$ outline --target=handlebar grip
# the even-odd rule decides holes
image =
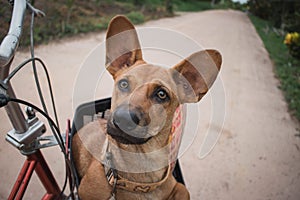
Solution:
[[[10,27],[8,33],[4,39],[3,40],[0,47],[0,67],[6,67],[13,57],[18,46],[20,37],[22,32],[23,21],[26,8],[26,0],[15,0],[13,9],[12,18],[10,25]],[[10,71],[7,69],[3,71]]]

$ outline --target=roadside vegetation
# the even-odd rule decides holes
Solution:
[[[257,30],[264,43],[265,46],[269,53],[271,59],[273,60],[275,68],[275,72],[281,83],[280,88],[284,91],[285,98],[289,105],[289,108],[293,115],[300,121],[300,60],[292,56],[289,52],[288,47],[284,44],[285,36],[282,31],[277,29],[273,27],[271,22],[262,19],[251,15],[250,18]]]
[[[271,59],[273,60],[275,68],[275,72],[281,83],[280,87],[284,93],[286,101],[288,102],[291,113],[300,121],[300,39],[299,35],[300,31],[300,2],[292,1],[268,1],[260,0],[258,4],[251,0],[248,8],[252,14],[250,18],[257,30],[264,43],[265,46],[269,53]]]
[[[36,44],[44,43],[53,40],[84,33],[105,30],[111,18],[119,13],[125,15],[135,24],[139,24],[149,20],[165,17],[173,17],[175,11],[197,11],[211,9],[211,5],[210,1],[188,0],[122,0],[91,0],[87,1],[83,0],[55,0],[51,1],[45,0],[31,0],[30,2],[37,8],[43,11],[47,16],[43,18],[36,18],[35,21],[34,37]],[[12,10],[12,6],[9,5],[7,0],[0,1],[0,20],[1,24],[0,31],[0,42],[8,31]],[[29,36],[30,14],[27,12],[24,22],[25,27],[22,35],[21,46],[28,46],[29,42]]]

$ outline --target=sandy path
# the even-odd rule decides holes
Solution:
[[[205,98],[198,106],[203,119],[197,130],[198,134],[192,144],[181,158],[182,167],[187,186],[191,193],[192,199],[215,199],[230,200],[234,199],[261,200],[273,199],[298,200],[300,196],[300,154],[299,150],[300,144],[299,137],[295,137],[298,125],[293,121],[287,111],[287,107],[281,92],[278,88],[278,81],[274,76],[272,64],[261,41],[249,19],[244,13],[233,11],[210,11],[206,12],[185,14],[179,17],[158,20],[147,23],[143,26],[156,26],[178,31],[190,37],[206,48],[216,48],[222,53],[224,61],[221,74],[221,78],[225,91],[225,106],[226,114],[221,136],[212,152],[203,159],[199,158],[200,147],[205,137],[207,130],[220,129],[222,124],[215,124],[210,121],[210,98]],[[85,58],[92,49],[103,40],[103,33],[99,34],[91,34],[73,39],[42,46],[36,49],[36,54],[46,61],[52,78],[60,120],[63,129],[65,126],[65,119],[72,118],[72,97],[75,80],[81,65]],[[24,159],[14,148],[5,141],[5,134],[10,128],[4,109],[0,111],[0,128],[1,132],[0,143],[0,166],[1,176],[0,199],[6,199],[18,172]],[[38,104],[35,91],[35,86],[32,82],[32,73],[29,69],[25,69],[22,76],[18,75],[13,81],[18,96]],[[64,176],[62,158],[57,147],[43,151],[57,177]],[[38,180],[34,178],[25,199],[39,199],[43,193]],[[97,98],[109,96],[111,91],[111,81],[97,93]],[[23,59],[28,57],[28,53],[19,53],[14,63],[19,63]],[[60,178],[59,185],[64,181]]]

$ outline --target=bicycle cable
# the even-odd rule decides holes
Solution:
[[[66,174],[62,190],[59,196],[61,197],[63,194],[66,188],[67,184],[67,169],[68,167],[71,172],[71,173],[75,173],[73,171],[67,163],[68,159],[68,157],[66,154],[65,148],[63,144],[63,139],[61,135],[60,133],[59,135],[59,129],[58,127],[53,120],[49,117],[48,113],[47,113],[40,109],[41,108],[36,109],[37,107],[28,102],[26,103],[32,105],[31,107],[35,109],[39,112],[43,114],[46,118],[50,124],[49,125],[51,129],[53,124],[54,128],[55,126],[55,130],[52,130],[52,132],[60,147],[62,152],[63,152],[64,156],[65,163],[66,167]],[[22,68],[26,66],[34,60],[40,63],[41,64],[36,66],[42,66],[45,72],[48,82],[48,84],[51,84],[50,79],[50,77],[46,66],[44,62],[39,58],[29,58],[17,66],[8,76],[3,82],[6,85]],[[22,103],[21,104],[26,102],[24,100]],[[3,99],[2,96],[0,99]]]
[[[55,123],[48,114],[46,114],[43,110],[31,103],[24,100],[19,99],[15,98],[10,98],[9,96],[2,94],[0,96],[1,102],[6,101],[5,103],[7,104],[9,101],[25,105],[31,107],[35,110],[39,112],[41,114],[49,121],[51,125],[54,129],[57,132],[54,132],[54,136],[58,143],[58,144],[63,152],[64,155],[65,153],[65,148],[63,144],[63,140],[60,140],[58,136],[60,132],[59,131],[58,127],[55,124]],[[1,106],[3,106],[2,104]]]
[[[67,152],[65,151],[64,150],[65,164],[66,174],[64,184],[62,188],[61,192],[59,196],[63,196],[65,190],[67,185],[67,180],[70,175],[71,177],[69,178],[73,180],[69,183],[70,186],[70,191],[72,196],[74,196],[73,190],[71,188],[73,188],[73,184],[71,185],[74,181],[73,175],[74,173],[73,169],[70,165]],[[46,15],[41,11],[39,10],[34,8],[31,4],[27,2],[29,8],[31,9],[32,13],[31,17],[30,34],[30,46],[31,58],[35,58],[34,45],[34,20],[35,14],[39,14]],[[35,60],[32,60],[32,64],[34,75],[35,80],[37,88],[41,103],[46,114],[48,114],[47,108],[45,102],[41,88],[37,72],[36,63],[35,65]],[[47,78],[48,82],[48,86],[50,94],[52,105],[52,107],[56,123],[59,131],[60,129],[59,122],[58,120],[56,108],[54,98],[52,87],[50,82],[50,78]],[[52,131],[53,133],[54,131],[52,127],[52,126],[50,126]],[[59,133],[58,135],[61,136]],[[59,138],[62,139],[61,137]]]
[[[50,77],[48,71],[44,62],[40,59],[35,57],[34,46],[34,19],[35,15],[45,15],[41,10],[35,9],[28,1],[27,3],[28,8],[32,11],[31,15],[30,34],[30,48],[31,58],[26,60],[17,66],[7,77],[2,83],[7,84],[17,73],[20,70],[29,63],[31,62],[33,67],[34,77],[37,89],[41,104],[42,104],[43,110],[36,106],[26,101],[20,99],[7,97],[5,94],[0,94],[0,100],[1,108],[6,102],[10,101],[21,104],[31,107],[44,116],[47,120],[50,128],[64,156],[66,172],[65,180],[59,197],[63,197],[67,184],[68,176],[73,180],[72,183],[74,183],[73,176],[75,172],[74,171],[69,161],[68,157],[62,136],[60,133],[59,121],[58,120],[54,97]],[[37,69],[36,60],[42,65],[47,79],[49,91],[51,99],[52,107],[55,119],[55,123],[49,115],[43,94],[38,76]],[[74,196],[74,191],[72,190],[70,195]],[[70,183],[70,190],[74,185]]]
[[[7,77],[3,82],[5,85],[17,74],[17,72],[27,65],[29,63],[33,61],[34,59],[34,61],[38,61],[41,65],[43,67],[47,80],[49,89],[50,87],[51,89],[51,82],[50,78],[49,73],[45,64],[40,58],[32,58],[28,59],[23,62],[16,67]],[[59,137],[60,141],[63,141],[63,139],[61,135],[59,133]],[[57,126],[58,128],[57,124],[53,123]],[[52,126],[49,123],[50,127]],[[45,112],[47,115],[49,114]],[[59,131],[59,128],[58,129]]]
[[[6,95],[2,94],[0,94],[0,107],[4,106],[10,101],[21,104],[31,107],[44,116],[51,124],[56,132],[53,132],[53,134],[59,145],[63,153],[66,167],[66,174],[63,186],[61,191],[58,197],[56,198],[58,199],[63,196],[64,192],[66,188],[67,184],[68,170],[70,173],[74,173],[71,166],[70,165],[65,149],[64,145],[62,140],[61,142],[58,136],[59,135],[59,130],[55,123],[48,114],[46,114],[43,110],[31,103],[24,100],[19,99],[15,98],[11,98]],[[73,195],[73,191],[69,191],[72,193]]]
[[[32,60],[32,64],[36,85],[40,99],[42,106],[45,112],[46,113],[48,114],[47,106],[46,105],[42,91],[39,80],[36,67],[35,60]],[[36,13],[35,12],[36,8],[35,10],[33,7],[31,9],[32,11],[30,29],[30,46],[31,58],[33,58],[35,57],[34,46],[34,18]],[[52,88],[50,83],[49,87],[49,91],[51,98],[52,106],[57,127],[60,129],[60,128],[57,115]]]

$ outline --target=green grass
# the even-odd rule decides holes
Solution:
[[[176,11],[202,11],[212,9],[211,2],[209,1],[190,0],[188,0],[184,1],[180,0],[173,0],[173,4],[175,12]]]
[[[136,11],[132,11],[129,13],[125,15],[130,19],[130,21],[135,24],[140,24],[145,22],[145,18],[143,14],[143,13]]]
[[[271,24],[267,21],[261,19],[254,16],[249,16],[256,29],[263,41],[265,46],[269,53],[270,57],[273,61],[275,66],[275,72],[281,83],[280,88],[283,92],[286,100],[288,102],[289,108],[292,114],[300,121],[300,60],[294,58],[289,54],[288,49],[283,43],[284,39],[284,35],[277,30],[273,28]]]

